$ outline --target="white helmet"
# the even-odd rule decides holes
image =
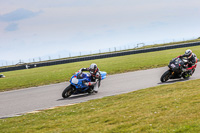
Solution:
[[[97,69],[97,65],[94,63],[92,63],[89,68],[90,69],[90,73],[91,71],[92,73],[96,71]]]
[[[189,49],[185,51],[185,55],[187,58],[191,58],[192,56],[192,50]]]

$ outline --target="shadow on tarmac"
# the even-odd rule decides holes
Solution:
[[[57,101],[66,100],[71,100],[81,98],[90,96],[95,94],[94,93],[90,94],[84,93],[86,94],[82,94],[72,95],[70,97],[66,98],[62,98],[57,100]]]
[[[189,80],[190,79],[172,79],[172,80],[164,82],[160,82],[157,84],[167,84],[172,83],[181,82]]]

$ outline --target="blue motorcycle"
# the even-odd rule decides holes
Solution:
[[[72,95],[74,95],[84,93],[89,93],[89,94],[93,92],[94,88],[94,87],[98,87],[99,88],[101,83],[101,79],[102,80],[106,78],[106,74],[108,73],[101,71],[100,70],[100,74],[99,78],[96,81],[94,85],[88,85],[86,84],[91,82],[91,75],[90,73],[78,72],[73,75],[70,80],[70,85],[64,89],[63,94],[62,92],[62,97],[65,98],[67,98],[71,96]]]

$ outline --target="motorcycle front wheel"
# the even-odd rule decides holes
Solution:
[[[73,86],[69,85],[69,86],[65,88],[62,94],[63,99],[64,98],[67,98],[73,94]]]
[[[165,81],[169,80],[171,73],[171,71],[167,70],[169,71],[167,71],[161,76],[160,81],[163,82],[167,82]]]

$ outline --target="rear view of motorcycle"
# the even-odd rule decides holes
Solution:
[[[165,82],[170,79],[176,79],[180,78],[189,79],[190,75],[191,77],[194,72],[196,67],[196,63],[195,65],[192,69],[192,72],[190,73],[187,68],[187,65],[186,65],[188,61],[189,60],[187,60],[183,58],[174,58],[176,59],[172,59],[170,62],[168,66],[170,68],[161,76],[160,80],[161,82]],[[197,61],[196,62],[197,64]]]
[[[67,98],[71,96],[72,95],[74,95],[84,93],[89,93],[89,94],[94,92],[95,88],[96,87],[100,87],[101,80],[105,79],[107,73],[105,72],[100,71],[100,74],[99,78],[95,81],[97,82],[91,82],[91,78],[89,77],[91,77],[90,73],[88,73],[78,72],[73,75],[70,80],[70,85],[64,89],[63,94],[62,92],[62,97],[65,98]]]

